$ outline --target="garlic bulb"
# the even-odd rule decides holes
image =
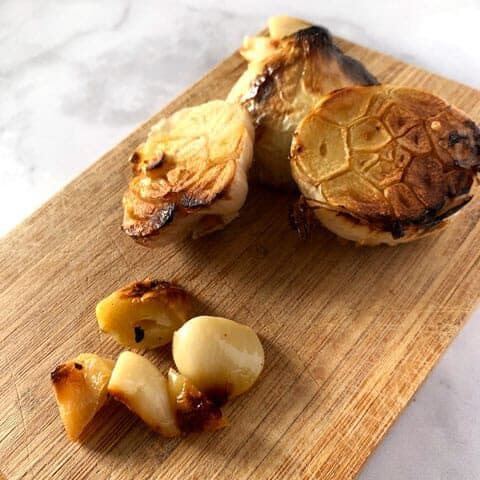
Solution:
[[[174,333],[172,346],[174,360],[179,372],[191,380],[195,386],[217,405],[223,404],[226,400],[237,396],[246,391],[253,385],[263,369],[264,361],[264,352],[258,336],[250,327],[225,318],[206,316],[199,316],[190,320]]]
[[[123,403],[149,426],[154,430],[167,437],[172,437],[180,434],[175,418],[175,412],[170,400],[166,379],[155,365],[146,358],[132,352],[125,351],[120,354],[113,369],[107,391],[116,399]]]

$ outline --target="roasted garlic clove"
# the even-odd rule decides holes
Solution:
[[[223,415],[221,408],[196,388],[190,380],[173,369],[170,369],[168,375],[168,385],[171,402],[175,405],[177,425],[183,433],[195,432],[214,431],[228,426],[228,421]]]
[[[172,346],[175,364],[180,372],[193,382],[195,386],[217,405],[221,405],[228,399],[239,395],[249,389],[254,383],[263,369],[264,361],[264,352],[259,339],[255,332],[249,327],[221,317],[199,316],[188,321],[178,330],[174,334]]]
[[[71,360],[58,366],[51,374],[51,380],[62,421],[69,439],[73,441],[77,440],[83,430],[106,401],[107,397],[107,385],[114,365],[113,361],[94,354],[84,353]]]
[[[171,403],[166,379],[155,365],[146,358],[133,352],[126,351],[121,353],[114,366],[108,387],[108,391],[114,398],[123,403],[133,412],[141,418],[150,428],[167,437],[178,436],[180,432],[176,424],[174,409]]]
[[[121,344],[129,348],[149,349],[156,348],[170,342],[174,331],[180,327],[188,318],[191,311],[192,301],[190,295],[179,286],[163,281],[146,279],[129,285],[114,292],[106,298],[99,302],[96,308],[96,314],[99,326],[101,330],[111,335]]]

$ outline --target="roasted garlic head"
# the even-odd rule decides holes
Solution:
[[[334,90],[353,85],[370,85],[378,83],[360,62],[344,54],[334,43],[329,31],[319,26],[312,26],[301,20],[282,16],[269,19],[269,36],[246,37],[240,53],[249,63],[245,72],[233,87],[226,101],[239,103],[244,106],[251,115],[255,129],[254,163],[252,169],[253,176],[263,183],[278,187],[294,187],[289,164],[289,154],[293,132],[300,121],[313,107],[320,98]]]
[[[179,110],[170,117],[161,119],[151,130],[145,142],[136,149],[131,159],[134,175],[123,198],[124,211],[123,230],[134,239],[152,245],[161,245],[169,241],[181,239],[187,236],[197,237],[222,228],[236,217],[246,198],[248,189],[247,174],[252,161],[254,133],[253,126],[248,114],[239,106],[216,100],[197,106]]]
[[[294,135],[291,150],[291,164],[293,176],[309,207],[324,226],[340,236],[364,245],[388,244],[393,245],[421,238],[443,228],[458,211],[472,199],[471,186],[480,168],[480,130],[470,118],[435,95],[408,87],[383,85],[368,87],[351,87],[339,90],[325,97],[300,123]]]
[[[192,300],[189,294],[179,286],[163,281],[146,279],[131,284],[116,291],[97,304],[96,313],[99,326],[101,330],[111,335],[122,345],[130,348],[147,349],[157,348],[170,342],[174,331],[182,326],[191,314],[192,306]]]

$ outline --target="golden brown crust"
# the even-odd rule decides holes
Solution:
[[[118,294],[120,298],[131,299],[142,301],[148,299],[152,299],[156,298],[161,299],[165,299],[168,301],[178,301],[184,304],[190,304],[192,300],[189,294],[181,287],[173,283],[155,279],[146,278],[145,280],[134,282],[118,290]]]
[[[166,186],[162,178],[151,178],[148,167],[139,168],[138,164],[134,164],[133,171],[135,176],[131,181],[128,189],[123,198],[124,209],[129,212],[128,221],[124,221],[122,228],[125,233],[134,238],[145,239],[159,234],[160,230],[173,221],[175,217],[186,217],[195,210],[205,209],[212,205],[214,201],[220,198],[227,193],[235,174],[235,165],[232,161],[226,164],[210,167],[209,171],[196,185],[182,184],[174,184]],[[164,167],[163,177],[168,177],[169,173],[168,167]],[[156,170],[156,174],[160,175],[161,164]],[[145,182],[150,183],[146,187]]]
[[[196,228],[204,216],[220,213],[225,216],[225,223],[233,218],[243,203],[247,188],[245,177],[252,158],[253,127],[247,113],[239,106],[216,100],[193,107],[180,110],[170,117],[161,119],[150,131],[146,141],[137,147],[130,160],[133,176],[123,197],[124,217],[122,228],[125,233],[137,240],[153,244],[162,231],[168,233],[161,238],[177,238],[209,232]],[[232,191],[237,192],[233,198]]]
[[[300,81],[308,94],[312,95],[312,102],[316,101],[324,95],[336,89],[355,84],[366,85],[371,85],[379,83],[374,76],[370,74],[360,62],[346,55],[334,44],[331,36],[327,29],[316,25],[300,31],[277,42],[277,52],[264,62],[263,72],[255,80],[248,91],[244,94],[241,100],[253,118],[256,127],[260,127],[281,113],[288,113],[292,106]]]
[[[81,371],[84,367],[78,362],[69,362],[64,364],[58,365],[50,374],[52,383],[54,384],[58,395],[61,396],[61,391],[62,385],[71,382],[84,382],[84,377]]]
[[[207,395],[201,392],[188,380],[186,380],[181,391],[176,400],[176,417],[178,426],[182,432],[186,433],[193,432],[214,431],[225,427],[227,422],[218,403],[213,400]]]
[[[466,115],[432,94],[405,87],[377,86],[373,87],[350,87],[330,94],[303,120],[296,133],[292,147],[292,166],[296,180],[304,194],[310,193],[309,199],[314,208],[327,208],[392,234],[394,238],[402,237],[409,226],[418,230],[432,228],[457,211],[470,200],[469,190],[480,167],[480,130]]]

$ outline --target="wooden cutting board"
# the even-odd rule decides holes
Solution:
[[[176,109],[224,96],[245,67],[239,55],[234,54],[119,144],[0,242],[1,363],[5,368],[0,380],[0,469],[7,478],[57,479],[188,479],[293,478],[346,479],[354,476],[464,323],[478,299],[480,223],[480,199],[473,200],[444,234],[400,247],[361,248],[341,243],[327,231],[319,231],[307,242],[300,241],[287,224],[287,210],[292,197],[253,187],[240,217],[225,230],[195,242],[191,241],[154,251],[135,244],[120,231],[122,193],[130,174],[126,159],[161,114],[170,114]],[[49,373],[57,364],[85,350],[115,357],[121,350],[115,342],[97,330],[94,308],[97,301],[124,283],[149,276],[176,281],[188,288],[204,304],[203,312],[227,316],[252,326],[261,336],[266,352],[266,367],[257,387],[225,408],[232,426],[221,432],[167,440],[151,432],[122,406],[112,402],[97,416],[81,443],[69,443],[64,434],[49,383]],[[338,41],[348,53],[360,59],[381,81],[423,87],[441,95],[480,121],[480,93],[365,48]],[[165,372],[172,363],[168,348],[149,354]]]

